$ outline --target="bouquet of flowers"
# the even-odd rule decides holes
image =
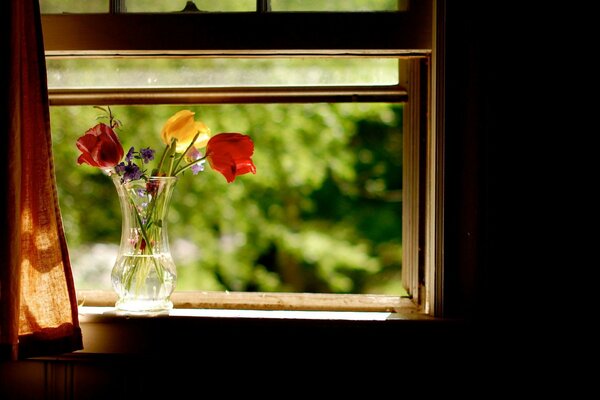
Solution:
[[[161,132],[161,137],[166,146],[156,168],[152,170],[149,176],[178,176],[187,169],[191,169],[195,175],[203,170],[203,164],[207,159],[212,168],[222,173],[229,183],[233,182],[237,176],[251,172],[255,175],[256,169],[251,159],[254,149],[254,144],[249,136],[239,133],[220,133],[211,137],[209,128],[202,122],[194,119],[195,113],[188,110],[180,110],[168,119]],[[124,158],[124,149],[115,131],[121,124],[114,116],[110,108],[96,107],[106,113],[110,124],[98,123],[77,140],[77,146],[81,154],[77,160],[78,164],[86,164],[103,169],[109,173],[120,175],[122,183],[149,177],[146,171],[143,167],[155,158],[155,150],[148,148],[141,148],[136,151],[134,147],[130,148]],[[206,148],[204,155],[199,151]]]
[[[204,170],[205,162],[225,177],[229,184],[238,176],[249,173],[256,174],[256,168],[252,160],[255,145],[249,136],[239,133],[221,133],[211,136],[210,130],[203,122],[194,120],[195,113],[188,110],[179,111],[169,118],[162,128],[161,137],[165,145],[155,167],[149,169],[148,164],[155,159],[155,150],[148,147],[137,149],[131,146],[126,154],[116,131],[122,124],[114,116],[110,108],[96,107],[104,112],[109,124],[98,123],[77,140],[77,147],[81,153],[77,162],[100,168],[112,178],[118,192],[123,216],[123,222],[119,254],[111,275],[113,286],[120,297],[116,307],[128,311],[154,311],[172,308],[169,298],[175,287],[176,279],[176,269],[170,253],[166,225],[168,207],[173,189],[179,175],[189,170],[195,175]]]

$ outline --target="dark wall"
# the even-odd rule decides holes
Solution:
[[[446,10],[446,126],[445,176],[446,184],[445,243],[446,313],[450,316],[464,316],[480,321],[493,322],[513,304],[521,273],[530,252],[527,245],[532,239],[524,207],[528,202],[527,195],[535,181],[527,183],[529,142],[534,115],[530,96],[532,91],[531,58],[524,56],[532,44],[523,35],[527,26],[521,9],[490,2],[465,1],[459,2],[448,2]]]
[[[492,173],[494,158],[487,146],[492,146],[494,127],[489,125],[498,105],[491,91],[495,83],[494,76],[498,69],[493,64],[487,46],[491,47],[489,25],[493,20],[486,20],[487,14],[473,2],[449,2],[446,8],[445,101],[446,106],[444,123],[445,133],[445,240],[445,316],[466,316],[477,318],[485,315],[486,278],[490,272],[487,256],[491,243],[488,235],[493,223],[493,180]]]

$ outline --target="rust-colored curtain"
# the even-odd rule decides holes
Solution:
[[[51,146],[49,109],[44,49],[38,0],[7,0],[0,2],[0,44],[4,67],[0,71],[0,133],[2,137],[0,148],[0,169],[3,188],[0,205],[0,359],[21,359],[34,356],[55,355],[82,349],[82,341],[78,318],[76,297],[69,258],[58,204]]]

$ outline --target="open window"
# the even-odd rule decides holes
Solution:
[[[292,209],[263,205],[264,209],[241,209],[243,203],[232,200],[231,212],[257,213],[255,218],[266,226],[269,215],[291,214],[278,221],[298,228],[279,232],[272,225],[268,236],[257,235],[257,228],[245,227],[242,235],[214,233],[196,241],[226,241],[231,248],[257,237],[251,252],[252,274],[245,265],[232,272],[219,266],[240,264],[236,258],[213,260],[211,272],[220,274],[218,279],[205,277],[203,285],[193,286],[198,275],[184,282],[173,298],[176,307],[311,310],[399,311],[416,309],[433,314],[440,295],[433,289],[441,268],[438,227],[440,204],[436,189],[441,171],[429,119],[432,113],[432,6],[430,0],[357,2],[365,7],[322,9],[318,5],[345,7],[351,2],[228,1],[224,2],[148,2],[138,1],[84,2],[92,9],[79,9],[81,1],[60,9],[57,1],[41,0],[47,60],[52,129],[55,145],[74,147],[74,139],[92,124],[95,113],[91,105],[109,105],[129,117],[126,125],[137,124],[145,136],[158,136],[159,129],[145,121],[155,117],[160,124],[177,109],[192,108],[217,131],[231,130],[250,131],[271,150],[280,145],[286,154],[292,150],[260,130],[275,131],[293,141],[304,142],[332,135],[323,146],[327,153],[303,154],[305,167],[313,165],[314,171],[297,171],[306,179],[311,175],[329,188],[317,187],[307,194],[308,184],[298,184],[300,192],[286,191],[290,181],[277,185],[258,184],[250,190],[263,199],[276,192],[277,204],[292,203]],[[355,252],[361,242],[346,244],[339,224],[323,225],[321,220],[302,221],[303,205],[319,213],[329,213],[329,220],[347,225],[354,221],[367,222],[371,205],[383,206],[367,229],[380,232],[378,253]],[[61,209],[77,212],[78,205],[90,213],[92,208],[80,205],[74,194],[106,190],[117,201],[110,182],[69,182],[68,169],[75,168],[73,163],[62,169],[68,159],[56,159],[57,180],[71,186],[72,192],[61,197]],[[86,305],[114,305],[114,300],[108,287],[82,287],[78,297]],[[333,154],[356,158],[354,165],[363,165],[364,180],[332,162],[319,167],[315,163]],[[362,192],[364,202],[356,201],[357,211],[339,210],[351,197],[340,196],[337,207],[326,210],[327,200],[344,188],[350,193]],[[347,257],[346,264],[337,269],[322,261],[306,262],[307,255],[293,256],[304,249],[312,242],[315,257]],[[265,153],[263,166],[278,161],[280,170],[290,177],[294,161],[290,155],[278,159],[275,153]],[[215,193],[214,182],[208,182],[203,189],[184,188],[202,197],[226,195],[227,189]],[[369,162],[377,150],[381,159],[398,168],[382,172],[380,164]],[[78,218],[63,215],[67,238]],[[310,278],[290,276],[299,268],[313,268]],[[382,274],[355,284],[373,268],[381,268]],[[110,251],[103,249],[98,257],[87,249],[83,253],[111,261]],[[322,274],[337,282],[332,286],[322,287]],[[240,283],[236,276],[241,270],[253,276]],[[184,237],[189,227],[171,233],[173,238]],[[384,258],[395,265],[387,271],[379,264]],[[289,267],[284,278],[274,265]],[[185,179],[184,185],[199,185],[197,179]],[[289,120],[301,118],[296,128],[291,129]],[[189,217],[195,208],[188,205],[185,215]],[[192,266],[181,268],[183,279]],[[343,218],[353,212],[358,219]],[[231,126],[231,114],[239,125]],[[189,258],[200,249],[191,248]],[[387,240],[393,231],[398,237]],[[79,267],[74,259],[75,275]]]

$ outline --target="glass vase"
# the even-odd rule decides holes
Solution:
[[[170,251],[167,220],[172,194],[178,177],[150,177],[146,180],[136,180],[122,183],[119,175],[111,175],[118,194],[122,216],[122,226],[120,246],[116,261],[111,274],[112,285],[118,296],[115,306],[117,310],[132,312],[158,312],[170,310],[173,306],[170,297],[176,286],[177,274],[176,267]]]

